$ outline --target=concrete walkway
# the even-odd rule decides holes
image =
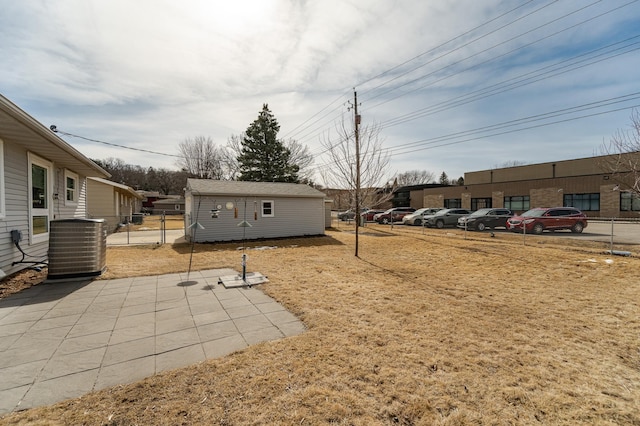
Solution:
[[[185,366],[211,358],[221,357],[253,344],[299,334],[304,331],[303,323],[257,287],[226,289],[217,282],[219,277],[238,273],[229,269],[211,270],[180,274],[108,280],[55,282],[42,284],[0,301],[0,414],[49,404],[115,385],[134,382],[162,371]]]

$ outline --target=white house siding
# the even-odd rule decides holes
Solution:
[[[19,230],[22,234],[22,240],[19,245],[29,256],[25,257],[24,262],[38,261],[47,259],[49,241],[30,244],[29,239],[29,223],[28,212],[29,208],[28,195],[28,179],[29,167],[27,150],[20,146],[3,138],[4,155],[5,201],[6,217],[0,220],[0,269],[7,274],[11,274],[33,263],[24,263],[15,265],[11,263],[22,260],[22,255],[11,239],[11,230]],[[53,165],[54,193],[60,194],[59,200],[52,200],[51,219],[79,217],[85,217],[85,176],[78,176],[80,188],[77,206],[65,206],[64,199],[64,169],[58,169]]]
[[[78,199],[75,204],[65,203],[66,193],[65,170],[56,168],[55,172],[54,193],[58,193],[58,199],[53,201],[53,219],[70,218],[83,218],[87,217],[86,204],[86,179],[84,176],[78,175]]]
[[[25,149],[5,139],[4,144],[5,201],[6,217],[1,221],[0,250],[0,267],[4,273],[9,274],[24,268],[24,264],[12,266],[12,262],[20,260],[22,256],[11,240],[10,232],[15,229],[21,231],[23,239],[20,244],[24,251],[36,259],[27,258],[26,260],[38,260],[46,256],[49,243],[42,243],[29,245],[29,230],[27,189],[28,183],[27,173],[28,167],[27,153]]]
[[[283,198],[275,196],[255,197],[247,197],[246,202],[246,210],[244,198],[201,196],[195,195],[187,198],[191,201],[189,208],[191,223],[198,222],[206,229],[187,231],[191,235],[195,231],[195,240],[199,242],[231,241],[235,240],[273,238],[295,236],[320,235],[324,234],[324,198]],[[274,217],[262,217],[262,200],[274,201]],[[224,207],[229,202],[233,203],[238,209],[238,216],[234,218],[234,209],[228,210]],[[218,205],[222,206],[217,219],[211,218],[211,210],[216,209]],[[253,226],[244,228],[238,226],[244,219]],[[257,210],[257,221],[253,216]]]

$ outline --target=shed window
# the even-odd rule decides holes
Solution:
[[[262,212],[262,217],[274,217],[274,201],[270,200],[263,200],[262,202],[261,200]]]

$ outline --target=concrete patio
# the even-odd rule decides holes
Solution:
[[[41,284],[0,301],[0,414],[49,404],[115,385],[134,382],[162,371],[185,366],[212,358],[221,357],[254,344],[299,334],[304,331],[304,325],[281,305],[262,292],[259,287],[226,289],[218,283],[219,277],[238,273],[230,269],[218,269],[179,274],[107,280],[64,281]]]

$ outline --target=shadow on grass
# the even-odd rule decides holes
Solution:
[[[337,245],[343,245],[345,244],[329,236],[323,236],[295,237],[268,239],[248,240],[243,243],[243,241],[220,242],[204,243],[196,243],[194,246],[194,252],[225,251],[235,251],[244,246],[248,249],[261,249],[267,247],[271,248],[296,247],[313,247]],[[192,243],[178,243],[172,245],[172,249],[179,254],[186,254],[191,252]]]

